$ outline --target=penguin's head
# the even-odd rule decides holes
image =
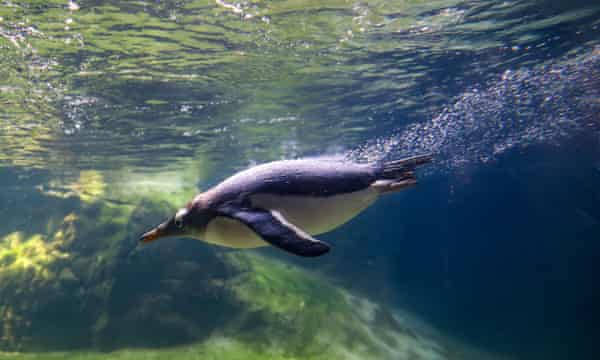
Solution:
[[[142,235],[139,240],[141,243],[148,243],[164,237],[187,237],[200,238],[207,224],[213,216],[210,211],[197,206],[189,206],[179,209],[175,215]]]

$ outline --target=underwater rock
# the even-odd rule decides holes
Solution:
[[[360,298],[330,284],[327,280],[309,272],[277,261],[253,255],[235,253],[227,257],[242,272],[226,284],[244,310],[238,318],[230,322],[228,331],[224,334],[253,348],[267,349],[271,351],[282,350],[291,357],[305,357],[322,359],[343,358],[376,359],[445,359],[447,351],[442,343],[428,336],[417,336],[418,329],[405,330],[412,327],[410,323],[399,324],[387,309],[364,298]]]

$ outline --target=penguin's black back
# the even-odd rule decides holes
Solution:
[[[256,166],[240,172],[228,178],[207,192],[213,203],[221,203],[233,200],[242,200],[247,196],[255,194],[271,194],[291,196],[327,197],[362,190],[370,186],[377,178],[377,167],[370,164],[358,164],[349,162],[317,159],[304,159],[300,160],[291,160],[277,161]]]

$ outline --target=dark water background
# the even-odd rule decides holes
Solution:
[[[413,313],[445,335],[490,353],[517,359],[593,359],[600,356],[600,287],[598,283],[600,244],[600,8],[595,1],[533,1],[333,2],[329,5],[306,2],[85,1],[74,7],[65,2],[0,2],[0,237],[18,230],[30,234],[47,232],[48,211],[60,218],[93,202],[115,204],[130,201],[127,195],[184,199],[197,188],[204,189],[248,165],[284,158],[330,155],[365,161],[433,152],[435,163],[420,173],[418,187],[383,199],[352,222],[320,238],[334,245],[332,253],[315,260],[297,259],[272,249],[251,250],[322,274],[329,282],[378,302]],[[128,286],[151,292],[152,281],[139,282],[138,272],[128,269],[117,281],[111,298],[113,310],[126,303]],[[190,249],[218,254],[226,251],[177,241],[179,248],[153,248],[164,256],[184,257]],[[160,216],[141,217],[138,227],[153,225]],[[117,231],[108,227],[97,232],[100,238]],[[184,305],[191,312],[202,306],[200,301]],[[54,323],[75,324],[58,315]]]

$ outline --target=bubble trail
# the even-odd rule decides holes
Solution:
[[[375,140],[349,152],[346,157],[353,160],[371,161],[425,153],[433,153],[438,167],[441,171],[464,166],[471,163],[487,163],[510,149],[523,149],[532,145],[544,144],[559,145],[562,141],[584,133],[600,134],[600,48],[586,54],[558,63],[539,66],[531,69],[506,70],[499,79],[484,86],[470,88],[457,97],[436,116],[426,122],[410,124],[392,136]]]

